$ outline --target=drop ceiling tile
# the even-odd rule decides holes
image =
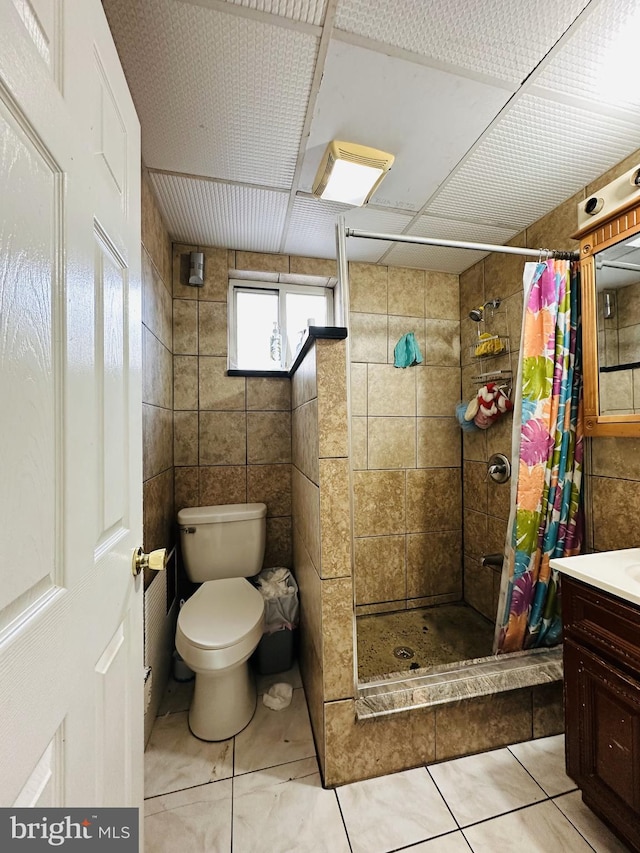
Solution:
[[[511,95],[509,91],[343,42],[333,41],[329,48],[322,81],[316,103],[300,179],[300,189],[310,191],[320,161],[328,143],[334,138],[367,145],[393,153],[397,159],[372,200],[375,204],[412,211],[418,211],[497,114]]]
[[[413,236],[434,238],[503,245],[518,232],[510,229],[479,222],[463,222],[456,220],[447,220],[440,217],[436,218],[428,215],[423,215],[409,228],[407,233]]]
[[[640,114],[629,113],[626,118],[606,116],[525,94],[485,136],[472,154],[425,209],[425,213],[491,224],[519,230],[535,221],[636,149],[640,143]]]
[[[488,254],[472,250],[397,243],[383,261],[394,266],[403,265],[447,272],[460,273]],[[451,240],[502,245],[518,232],[509,229],[501,228],[481,223],[470,223],[427,216],[423,216],[409,228],[408,233],[413,236],[437,238]]]
[[[322,25],[327,0],[227,0],[227,2],[250,9],[288,18],[292,20],[315,25]]]
[[[174,0],[105,0],[105,7],[142,126],[142,154],[148,167],[289,189],[293,179],[315,62],[318,40],[314,35]]]
[[[540,0],[534,3],[518,3],[516,11],[512,0],[432,0],[427,4],[422,0],[340,0],[337,10],[336,28],[471,71],[519,84],[540,61],[586,5],[589,0]]]
[[[382,263],[391,266],[397,266],[430,270],[458,274],[479,261],[488,254],[481,252],[404,244],[395,244],[391,252],[382,259]]]
[[[277,252],[281,241],[288,200],[287,193],[150,172],[150,178],[155,190],[172,239],[179,242],[261,252]]]
[[[640,6],[636,0],[608,0],[595,5],[583,19],[562,48],[535,80],[536,86],[602,103],[609,107],[638,108],[640,104],[640,93],[637,80],[637,55],[638,31],[640,27]]]
[[[399,233],[410,222],[410,217],[401,214],[375,210],[368,208],[351,208],[347,206],[312,198],[296,197],[283,250],[286,254],[330,258],[336,258],[336,243],[335,228],[337,217],[344,214],[346,226],[381,233]],[[347,238],[347,256],[349,260],[354,260],[375,262],[392,245],[383,241],[354,238]]]

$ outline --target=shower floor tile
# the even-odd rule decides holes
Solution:
[[[358,673],[360,679],[393,672],[433,666],[487,656],[492,653],[494,625],[472,608],[462,603],[435,606],[357,617]],[[412,657],[397,657],[393,651],[399,648],[407,648],[414,652]]]

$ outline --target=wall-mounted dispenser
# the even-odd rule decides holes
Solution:
[[[616,296],[615,291],[607,290],[603,292],[603,316],[605,320],[612,319],[615,317],[616,312],[615,308],[616,300]]]
[[[204,253],[200,252],[190,252],[190,263],[188,285],[199,287],[204,287]]]

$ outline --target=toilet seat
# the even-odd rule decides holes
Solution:
[[[204,582],[199,588],[185,603],[178,613],[178,629],[191,646],[205,650],[222,650],[238,644],[249,634],[253,634],[259,625],[261,632],[264,609],[264,600],[260,592],[244,578],[232,578]]]

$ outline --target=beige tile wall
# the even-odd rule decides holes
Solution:
[[[458,347],[462,338],[463,387],[466,395],[474,367],[465,355],[471,323],[464,324],[469,310],[497,294],[506,301],[513,350],[519,346],[522,259],[494,254],[461,275],[459,312],[453,308],[449,277],[352,263],[351,345],[353,489],[356,508],[355,579],[351,577],[348,458],[344,449],[346,396],[331,395],[345,342],[321,341],[309,353],[289,390],[270,379],[226,383],[216,361],[226,355],[226,283],[228,267],[312,273],[330,262],[207,249],[207,287],[195,292],[174,278],[174,301],[185,301],[175,311],[178,345],[174,357],[175,486],[177,506],[224,500],[267,500],[272,553],[292,555],[301,593],[301,666],[325,784],[336,785],[514,741],[551,734],[562,730],[562,699],[559,685],[547,685],[446,708],[408,713],[361,722],[356,721],[353,700],[353,594],[382,603],[416,601],[447,594],[425,560],[425,554],[450,554],[461,541],[459,523],[449,528],[429,498],[432,489],[445,496],[450,511],[459,514],[447,430],[451,428],[451,410],[460,397]],[[507,490],[484,480],[488,456],[495,451],[510,454],[510,422],[502,421],[484,433],[463,435],[463,463],[465,523],[465,595],[473,606],[495,618],[496,574],[480,568],[479,555],[502,548],[509,505]],[[592,439],[588,480],[588,543],[599,550],[636,545],[640,538],[640,442],[632,439]],[[514,244],[571,249],[576,202],[636,163],[636,154],[514,239]],[[427,363],[403,372],[391,368],[395,340],[410,329],[415,332]],[[160,366],[146,381],[152,400],[163,400],[167,368]],[[264,448],[265,439],[276,426],[274,449]],[[286,430],[293,432],[293,448],[286,457]],[[156,342],[147,338],[148,353],[160,354]],[[384,558],[385,574],[369,570]],[[393,437],[391,449],[381,439],[385,430]],[[177,247],[174,252],[174,258],[196,247]],[[376,502],[385,501],[388,511],[380,512]],[[449,574],[458,591],[458,575]],[[415,434],[415,459],[410,445]]]
[[[292,428],[290,379],[286,378],[227,377],[227,298],[229,269],[335,276],[335,262],[323,260],[173,244],[173,328],[175,503],[176,510],[190,506],[240,502],[265,502],[267,506],[267,543],[264,566],[292,566],[291,494]],[[205,284],[201,289],[186,285],[190,252],[198,250],[205,254]],[[336,430],[330,441],[340,440]]]
[[[143,415],[144,547],[147,552],[155,548],[172,546],[173,494],[173,423],[172,330],[171,262],[171,244],[151,190],[147,174],[143,169],[142,182],[142,319],[143,357]]]
[[[173,244],[174,423],[175,510],[191,506],[245,502],[263,502],[267,504],[267,543],[264,566],[292,566],[291,522],[291,449],[290,382],[288,378],[227,377],[227,305],[228,271],[244,261],[245,253],[216,248]],[[205,256],[205,284],[201,289],[186,285],[190,251],[203,251]],[[276,256],[249,257],[256,269],[266,269]]]
[[[352,413],[352,446],[355,535],[355,590],[358,612],[391,610],[462,598],[461,539],[461,437],[453,412],[460,398],[460,334],[458,276],[447,274],[350,262],[350,330]],[[401,335],[413,331],[423,356],[423,364],[405,369],[394,368],[394,348]]]
[[[173,548],[173,420],[171,243],[154,198],[145,169],[142,171],[142,284],[143,396],[143,545],[145,552],[162,547]],[[145,712],[145,740],[148,739],[167,682],[171,658],[173,626],[172,603],[175,597],[175,566],[173,559],[167,572],[157,573],[149,571],[145,579],[145,664],[152,667],[152,686],[149,705]]]
[[[560,685],[524,689],[500,696],[463,702],[451,707],[420,710],[363,721],[356,720],[354,701],[354,578],[350,571],[349,467],[343,440],[336,440],[347,420],[345,387],[337,379],[346,373],[346,341],[318,341],[308,354],[292,380],[294,566],[300,589],[301,611],[301,669],[325,785],[333,786],[413,767],[430,761],[489,749],[515,741],[562,731],[562,698]],[[397,595],[431,596],[443,581],[424,566],[436,567],[453,552],[460,562],[460,529],[419,532],[424,523],[423,493],[426,487],[448,494],[449,468],[415,468],[408,470],[354,471],[355,493],[382,534],[374,536],[359,536],[354,539],[356,568],[374,560],[385,565],[385,571],[355,577],[355,584],[370,583],[370,597]],[[362,381],[369,363],[353,365],[352,409],[367,412],[367,390]],[[424,400],[424,417],[446,418],[441,400]],[[388,513],[378,511],[372,494],[387,505],[398,506],[389,522]],[[380,407],[406,405],[401,396],[398,402],[380,399]],[[330,434],[326,436],[322,426],[325,414],[331,414]],[[380,491],[380,483],[398,487],[391,494]],[[459,382],[459,368],[451,366],[449,375]],[[380,273],[374,272],[373,289],[380,286]],[[371,491],[362,476],[370,475]],[[459,575],[453,575],[453,584],[459,584]],[[386,532],[400,526],[401,533]]]
[[[485,432],[464,435],[463,445],[464,513],[464,584],[466,600],[491,619],[495,619],[500,571],[480,566],[480,553],[502,552],[504,545],[509,509],[509,487],[485,482],[487,460],[494,451],[511,455],[511,418],[496,423]],[[588,547],[603,550],[636,546],[640,540],[640,467],[632,460],[640,458],[640,439],[594,438],[587,442],[585,488]],[[502,297],[508,314],[514,370],[517,362],[516,353],[519,347],[522,312],[522,274],[526,258],[494,253],[460,275],[460,312],[462,337],[463,391],[471,394],[470,376],[474,368],[465,346],[465,335],[472,335],[474,324],[466,318],[471,309],[496,296]],[[576,250],[579,244],[570,237],[577,227],[577,203],[635,165],[640,157],[640,152],[636,152],[514,238],[509,244],[534,248],[549,247],[560,250]]]
[[[348,422],[346,384],[346,344],[344,340],[316,340],[292,379],[293,471],[293,539],[295,571],[300,590],[301,614],[301,665],[320,761],[324,764],[325,744],[324,713],[325,702],[354,697],[353,584],[351,573],[351,525],[347,426]]]
[[[559,682],[437,708],[358,722],[351,698],[324,703],[323,773],[326,786],[336,785],[411,767],[422,763],[485,750],[505,743],[554,734],[563,731],[562,686]],[[503,549],[509,508],[509,488],[485,481],[487,460],[493,452],[511,453],[511,421],[503,419],[485,432],[463,434],[464,584],[466,600],[494,620],[499,574],[480,566],[479,555]],[[595,438],[587,442],[585,488],[588,547],[603,550],[636,546],[640,538],[640,439]],[[366,471],[368,428],[368,374],[370,363],[384,363],[385,322],[384,317],[385,270],[369,271],[367,290],[354,293],[352,339],[359,334],[367,339],[354,348],[360,360],[352,369],[353,456],[358,471]],[[495,253],[460,275],[460,311],[464,395],[472,393],[471,377],[475,369],[466,349],[475,331],[466,319],[469,311],[491,297],[501,296],[508,312],[511,350],[518,351],[520,336],[523,258]],[[408,574],[403,543],[408,533],[395,533],[399,518],[388,521],[372,506],[372,519],[384,532],[375,537],[357,537],[355,552],[356,590],[364,573],[358,571],[359,561],[373,560],[374,542],[385,546],[377,556],[388,564],[387,578],[367,577],[363,594],[372,597],[399,593]],[[513,245],[548,246],[563,250],[576,248],[570,235],[576,228],[576,203],[636,164],[640,157],[639,151],[512,240]],[[403,496],[393,473],[387,484],[401,502]],[[360,502],[379,485],[373,482],[370,490],[361,491]],[[422,415],[441,416],[442,412],[424,409]],[[362,548],[372,548],[369,555],[362,556]]]

